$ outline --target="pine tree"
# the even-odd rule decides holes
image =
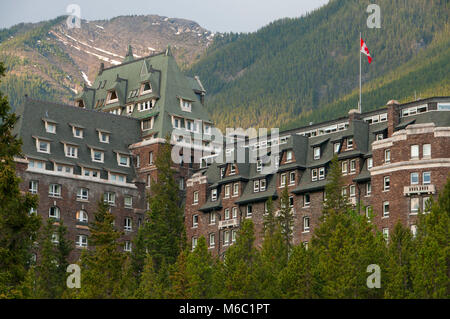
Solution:
[[[152,183],[151,190],[151,196],[149,196],[149,206],[148,219],[145,224],[145,238],[147,245],[148,251],[154,260],[154,266],[157,273],[164,261],[169,265],[175,263],[179,253],[183,250],[186,244],[186,239],[184,225],[184,213],[179,196],[179,191],[174,176],[174,169],[170,166],[172,165],[171,154],[171,146],[168,138],[165,143],[161,148],[157,155],[155,163],[157,168],[157,180]]]
[[[279,285],[282,290],[282,297],[290,299],[304,299],[317,298],[317,281],[315,277],[314,265],[315,266],[311,250],[307,250],[302,244],[294,247],[288,263],[288,266],[281,271],[279,277]]]
[[[183,250],[179,255],[175,264],[171,266],[170,275],[170,288],[168,293],[168,297],[172,299],[187,299],[191,298],[191,297],[188,291],[187,265],[187,259],[190,252]]]
[[[385,298],[402,299],[409,298],[412,290],[411,275],[411,260],[414,254],[414,244],[411,232],[399,222],[398,222],[394,228],[389,240],[388,249],[388,261],[386,269],[386,276],[387,280],[383,281],[386,283]]]
[[[95,298],[99,299],[108,298],[116,298],[120,296],[120,292],[117,291],[119,285],[122,278],[122,270],[126,256],[119,250],[118,238],[121,236],[121,232],[117,231],[114,226],[114,217],[109,210],[109,206],[104,202],[103,197],[98,204],[98,209],[94,215],[94,221],[90,227],[91,235],[89,239],[89,245],[94,248],[89,251],[83,251],[81,259],[81,287],[79,296],[82,298]]]
[[[222,275],[224,279],[223,286],[222,298],[257,298],[259,295],[259,284],[255,277],[255,270],[258,263],[259,255],[257,250],[254,246],[254,242],[255,238],[254,233],[254,226],[252,220],[247,219],[242,222],[237,239],[235,244],[229,247],[225,255],[222,269],[223,273]]]
[[[169,273],[168,268],[163,259],[159,272],[155,271],[154,263],[154,259],[148,254],[145,259],[145,263],[140,284],[135,294],[135,297],[141,299],[158,299],[167,298],[169,293],[169,287],[168,283],[169,279]]]
[[[280,202],[280,207],[278,219],[284,243],[286,256],[289,256],[292,246],[293,233],[294,221],[293,210],[290,205],[289,200],[289,193],[287,185],[283,190],[281,195]]]
[[[66,271],[68,264],[67,259],[71,250],[71,244],[66,238],[67,229],[62,223],[57,226],[54,225],[55,219],[49,218],[45,226],[41,231],[39,243],[40,249],[40,256],[36,270],[37,277],[36,290],[36,297],[50,299],[60,298],[62,296],[66,286],[66,279],[67,275]]]
[[[30,263],[33,245],[40,227],[40,217],[34,214],[29,214],[30,210],[37,207],[38,203],[38,197],[30,194],[21,194],[19,187],[20,180],[16,175],[14,157],[19,157],[21,154],[21,141],[16,138],[12,131],[18,119],[14,113],[10,113],[10,108],[6,95],[5,97],[0,90],[0,296],[9,297],[20,297],[21,293],[18,289],[26,277]],[[5,68],[0,61],[0,78],[4,76]]]
[[[419,216],[419,221],[417,227],[417,238],[416,255],[412,262],[411,269],[412,273],[413,295],[414,298],[448,298],[450,294],[450,283],[449,279],[450,273],[450,247],[449,243],[450,239],[449,233],[450,227],[450,177],[448,180],[437,201],[431,200],[430,208],[430,212]]]
[[[211,283],[213,279],[214,270],[212,257],[207,248],[206,240],[202,235],[199,239],[196,247],[192,253],[188,255],[186,267],[188,282],[188,289],[187,289],[189,297],[193,299],[207,299],[212,297],[214,292],[212,289]]]
[[[134,280],[137,287],[140,285],[141,277],[144,270],[145,260],[146,256],[146,252],[145,235],[142,227],[138,229],[137,235],[133,241],[133,249],[131,253],[131,269]]]

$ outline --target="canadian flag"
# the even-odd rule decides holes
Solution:
[[[366,56],[367,54],[369,64],[371,64],[372,60],[372,58],[369,52],[369,50],[363,39],[361,37],[361,43],[360,52],[365,54]]]

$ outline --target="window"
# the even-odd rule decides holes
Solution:
[[[197,228],[198,227],[199,217],[198,215],[193,215],[192,218],[192,226],[193,228]]]
[[[342,162],[342,172],[343,174],[347,174],[348,170],[348,163],[349,162],[346,161]]]
[[[228,245],[230,241],[230,232],[228,231],[224,231],[224,245]]]
[[[76,246],[79,248],[86,248],[88,245],[88,240],[86,235],[77,235],[76,242]]]
[[[60,217],[60,209],[56,206],[52,206],[51,208],[50,206],[49,213],[49,218],[59,219]]]
[[[247,205],[247,209],[246,214],[247,212],[247,217],[251,217],[252,215],[252,205]]]
[[[411,145],[411,159],[415,159],[419,158],[419,145]]]
[[[411,227],[410,227],[413,238],[415,238],[417,234],[417,225],[411,225]]]
[[[74,127],[73,128],[73,136],[77,138],[83,138],[83,130],[82,128]]]
[[[390,163],[391,158],[391,154],[390,149],[386,149],[385,152],[385,163]]]
[[[86,188],[79,188],[77,192],[77,199],[80,200],[88,200],[89,190]]]
[[[303,232],[309,232],[310,230],[310,218],[306,216],[304,217],[303,218]]]
[[[45,170],[45,162],[41,161],[29,160],[29,162],[28,167],[31,168],[41,170]]]
[[[310,200],[310,194],[308,193],[306,194],[304,194],[304,207],[309,207],[311,203]]]
[[[132,245],[131,241],[125,241],[124,247],[124,251],[129,252],[133,251],[132,250]]]
[[[179,185],[179,189],[182,190],[184,190],[184,178],[182,177],[180,177],[178,181]]]
[[[211,125],[207,124],[205,124],[204,127],[204,134],[210,135],[211,133]]]
[[[49,196],[56,197],[60,197],[61,195],[61,185],[57,184],[50,184],[49,187]]]
[[[351,160],[350,163],[350,172],[353,173],[356,171],[356,160]]]
[[[153,106],[153,105],[152,101],[145,101],[143,102],[138,104],[138,108],[139,112],[144,112],[142,111],[150,110]]]
[[[373,167],[373,158],[371,157],[367,159],[367,168],[370,169]]]
[[[372,210],[371,206],[366,206],[365,211],[365,215],[367,219],[369,219],[370,222],[372,211]]]
[[[356,186],[354,185],[350,185],[349,190],[350,188],[350,197],[355,197],[356,195]]]
[[[146,82],[142,84],[142,94],[144,94],[151,93],[152,91],[152,90],[151,86],[149,82]]]
[[[319,169],[319,180],[323,180],[325,177],[325,169],[326,168],[322,167],[320,168]]]
[[[289,206],[292,207],[294,206],[294,198],[295,197],[291,196],[289,198]]]
[[[140,166],[140,155],[136,155],[136,167],[139,168]]]
[[[29,182],[29,192],[33,194],[37,194],[38,192],[38,181],[35,181],[33,180]]]
[[[142,131],[149,130],[151,130],[153,127],[153,118],[149,118],[151,119],[142,120],[141,125]]]
[[[187,100],[180,99],[180,105],[182,110],[187,112],[191,112],[192,107],[192,103],[189,101],[185,101]]]
[[[318,170],[316,169],[312,169],[312,181],[317,181],[318,177]]]
[[[102,162],[103,164],[104,158],[104,154],[103,152],[98,150],[92,149],[92,160],[95,162]]]
[[[230,196],[231,187],[228,183],[228,185],[225,185],[225,189],[224,198],[229,198]]]
[[[417,214],[419,210],[420,204],[420,199],[418,198],[411,198],[411,214]]]
[[[179,118],[174,117],[173,120],[173,127],[175,128],[179,128],[180,130],[181,126],[181,119]]]
[[[149,173],[147,176],[147,186],[145,187],[150,188],[151,186],[151,176]]]
[[[236,172],[236,165],[234,164],[230,164],[230,175],[235,174]]]
[[[38,139],[37,145],[38,143],[37,151],[43,153],[50,153],[50,143],[45,141],[39,141]]]
[[[58,233],[54,233],[52,234],[52,238],[51,240],[53,244],[58,244],[59,242],[59,237]]]
[[[125,217],[124,222],[124,230],[127,231],[132,231],[132,218],[128,217]]]
[[[308,241],[305,241],[302,243],[304,248],[306,249],[304,250],[308,250]]]
[[[234,183],[233,186],[233,196],[238,196],[239,192],[239,183]]]
[[[265,179],[261,179],[260,182],[260,191],[265,191],[266,189],[266,181]]]
[[[225,209],[224,214],[224,219],[226,220],[230,219],[230,211],[227,207],[227,209]]]
[[[344,187],[342,189],[342,196],[346,197],[347,195],[347,189],[348,188]]]
[[[353,148],[353,138],[348,138],[347,141],[347,150],[352,150]]]
[[[100,142],[105,143],[109,143],[109,134],[104,132],[99,131],[99,138]]]
[[[383,236],[387,243],[389,240],[389,228],[383,228],[382,231]]]
[[[314,160],[316,160],[320,159],[321,155],[321,151],[320,147],[315,147],[314,150]]]
[[[198,204],[199,198],[199,192],[197,191],[196,190],[193,194],[193,204]]]
[[[124,207],[127,208],[132,208],[132,196],[124,196]]]
[[[88,221],[88,215],[86,211],[82,210],[81,210],[77,212],[76,213],[76,217],[77,221],[83,223],[87,223]]]
[[[294,185],[295,183],[295,174],[296,176],[295,172],[290,172],[289,175],[289,185]]]
[[[389,206],[389,202],[387,201],[383,203],[383,217],[389,217],[389,211],[390,207]]]
[[[129,156],[119,154],[118,157],[118,163],[120,166],[124,166],[128,167],[129,165]]]
[[[83,173],[82,175],[86,177],[100,178],[100,172],[96,170],[92,170],[83,168],[82,173]]]
[[[211,193],[211,197],[212,201],[216,201],[217,199],[217,189],[213,189]]]
[[[259,187],[259,183],[260,185],[259,180],[255,180],[257,181],[254,181],[254,192],[259,192],[259,188],[260,186]]]
[[[370,196],[371,194],[371,182],[368,182],[366,185],[366,196]]]
[[[115,193],[109,192],[105,192],[104,195],[104,202],[110,205],[115,205]]]
[[[153,163],[153,152],[149,152],[149,165],[153,165],[154,161]]]
[[[411,173],[410,175],[411,185],[415,185],[419,184],[419,173]]]
[[[235,243],[236,241],[236,236],[237,232],[234,230],[232,230],[231,233],[232,236],[231,237],[232,243]]]
[[[114,181],[112,182],[116,182],[125,183],[126,181],[126,176],[121,174],[119,174],[109,173],[109,180]]]
[[[450,103],[438,103],[438,105],[437,109],[440,111],[449,111],[450,109]]]
[[[56,125],[54,123],[46,122],[45,121],[46,132],[54,134],[56,133]]]
[[[216,214],[213,212],[212,211],[209,215],[209,224],[211,225],[216,223]]]
[[[55,171],[60,172],[62,172],[72,174],[72,167],[68,166],[61,165],[57,164],[55,164]]]
[[[425,213],[429,213],[430,211],[430,205],[431,203],[429,201],[430,197],[426,196],[428,197],[423,197],[423,212]]]
[[[210,248],[214,248],[215,246],[215,235],[214,233],[210,233],[209,236],[209,246]]]
[[[431,182],[431,172],[424,172],[423,175],[423,184],[430,184]]]
[[[391,177],[387,176],[385,177],[384,178],[384,191],[389,191],[390,189],[390,178]]]
[[[225,175],[225,168],[221,168],[220,171],[221,180]]]
[[[334,153],[337,154],[339,152],[340,148],[340,143],[334,143]]]
[[[423,147],[423,158],[431,158],[431,144],[424,144]]]
[[[286,158],[286,162],[292,161],[292,153],[293,155],[292,151],[288,150],[290,151],[287,151]]]
[[[237,218],[237,207],[233,207],[232,210],[232,217],[233,219]]]
[[[134,105],[132,104],[128,105],[126,107],[126,112],[129,116],[130,115],[133,113],[134,109]]]
[[[376,141],[383,140],[384,139],[384,135],[381,133],[379,134],[377,134],[376,137]]]
[[[286,173],[282,173],[284,174],[281,174],[280,179],[280,187],[284,187],[286,184]]]

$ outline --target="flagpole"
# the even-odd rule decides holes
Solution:
[[[360,31],[360,37],[359,41],[360,51],[359,49],[360,57],[360,84],[359,82],[360,86],[359,102],[359,106],[358,108],[360,115],[362,111],[362,98],[361,100],[362,94],[362,65],[361,48],[361,44],[362,34]]]

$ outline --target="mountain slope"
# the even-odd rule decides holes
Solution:
[[[334,1],[302,18],[278,20],[254,33],[219,37],[200,61],[193,66],[190,72],[199,75],[208,91],[208,107],[219,127],[270,127],[289,126],[293,123],[305,123],[309,120],[324,120],[340,115],[357,106],[357,99],[347,99],[359,85],[359,32],[363,30],[363,35],[375,61],[369,66],[365,59],[363,65],[363,82],[365,86],[376,80],[381,81],[390,74],[407,74],[401,71],[411,61],[425,52],[423,59],[417,59],[410,68],[417,70],[414,74],[433,79],[432,73],[437,70],[427,67],[427,53],[436,37],[441,39],[440,53],[433,56],[439,59],[439,54],[443,56],[440,62],[442,67],[447,67],[450,62],[448,58],[449,43],[444,41],[443,35],[448,27],[449,6],[448,1],[431,1],[421,0],[399,1],[381,0],[377,2],[382,9],[382,29],[367,29],[366,22],[368,15],[365,11],[369,2],[354,0]],[[384,105],[384,99],[391,98],[401,99],[414,94],[414,90],[421,91],[421,86],[430,83],[416,80],[405,83],[397,77],[398,84],[381,82],[386,89],[389,85],[393,89],[383,91],[385,96],[375,98],[368,92],[362,99],[366,109]],[[440,91],[450,95],[448,80]],[[340,107],[332,106],[340,100]],[[325,107],[327,112],[316,112]],[[445,80],[445,73],[439,75]],[[403,85],[401,92],[396,89]]]
[[[88,84],[94,80],[102,61],[106,67],[120,63],[123,59],[129,44],[133,45],[133,52],[136,57],[147,55],[155,51],[164,51],[170,44],[173,53],[181,67],[185,68],[198,59],[213,40],[214,34],[203,28],[193,21],[150,15],[148,16],[121,16],[109,20],[93,21],[82,21],[80,29],[67,29],[66,17],[60,17],[54,20],[32,24],[20,24],[7,29],[0,30],[0,60],[5,62],[7,69],[7,75],[0,85],[0,89],[7,94],[13,107],[22,101],[24,94],[36,98],[69,102],[84,83]]]

